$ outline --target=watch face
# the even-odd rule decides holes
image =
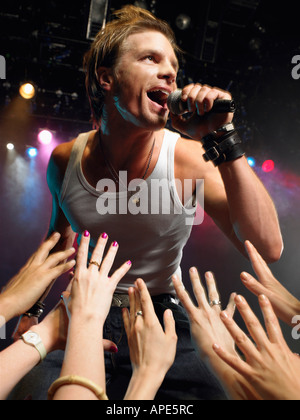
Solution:
[[[37,344],[39,341],[39,337],[36,333],[32,332],[28,332],[25,336],[26,341],[27,341],[33,344]]]

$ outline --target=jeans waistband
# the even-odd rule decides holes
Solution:
[[[113,297],[112,303],[111,307],[129,308],[130,306],[129,300],[129,296],[126,294],[114,294]],[[152,296],[151,298],[154,303],[166,303],[170,302],[175,304],[179,304],[179,300],[172,295],[170,294],[160,294],[162,295]]]

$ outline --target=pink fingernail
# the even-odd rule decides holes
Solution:
[[[90,235],[90,234],[86,229],[84,232],[84,237],[89,237]]]
[[[129,265],[132,265],[132,262],[130,260],[126,263]]]
[[[105,233],[103,233],[101,237],[104,239],[105,239],[109,236]]]
[[[119,246],[117,245],[119,244],[115,241],[114,241],[112,246],[115,247]]]

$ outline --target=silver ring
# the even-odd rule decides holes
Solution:
[[[89,265],[94,265],[98,267],[99,269],[101,265],[99,263],[95,261],[90,261]]]
[[[141,316],[143,316],[143,312],[142,311],[138,311],[136,314],[136,317]]]
[[[221,306],[221,301],[219,300],[214,300],[210,302],[210,305],[211,307],[216,306]]]

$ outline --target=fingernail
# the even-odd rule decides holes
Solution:
[[[118,353],[118,348],[114,346],[111,346],[110,348],[110,352],[113,353]]]
[[[239,295],[237,295],[235,299],[235,302],[238,303],[244,303],[245,301],[243,297]]]
[[[114,241],[112,246],[115,247],[117,247],[118,246],[118,242]]]
[[[109,236],[105,233],[103,233],[101,237],[104,239],[105,239]]]
[[[243,272],[241,275],[241,280],[246,283],[247,282],[249,281],[249,277],[248,274]]]
[[[84,232],[84,237],[89,237],[90,235],[90,234],[86,229]]]
[[[229,319],[229,318],[228,314],[224,311],[222,312],[221,312],[220,316],[224,319]]]
[[[128,261],[127,262],[128,265],[132,265],[132,263],[130,260]]]
[[[220,348],[221,347],[217,344],[213,344],[213,349],[215,350],[219,350]]]

